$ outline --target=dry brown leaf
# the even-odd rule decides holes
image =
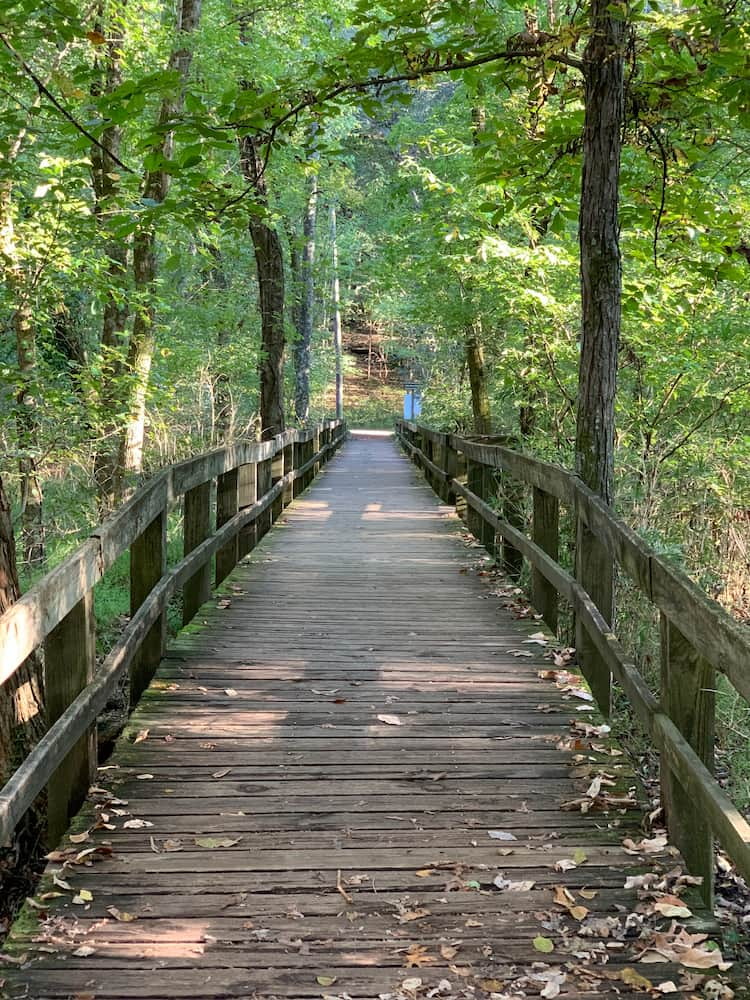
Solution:
[[[440,946],[440,953],[443,958],[449,961],[455,958],[458,953],[458,948],[444,944]]]
[[[412,944],[406,952],[404,958],[404,966],[407,968],[427,966],[433,964],[436,960],[436,956],[430,955],[426,947],[416,944]]]
[[[133,741],[134,745],[135,744],[145,741],[149,737],[149,729],[141,729],[137,734]]]
[[[421,919],[427,916],[431,915],[431,910],[424,908],[417,908],[419,909],[409,910],[407,909],[397,913],[396,917],[399,923],[406,923]]]
[[[387,714],[380,714],[376,716],[378,720],[388,725],[397,726],[403,725],[400,719],[397,715]]]

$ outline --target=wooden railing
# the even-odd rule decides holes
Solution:
[[[692,873],[702,876],[705,900],[713,899],[714,836],[746,879],[750,880],[750,826],[713,777],[715,698],[715,671],[721,671],[744,700],[750,701],[750,635],[719,605],[703,593],[685,574],[668,564],[575,476],[566,470],[501,445],[439,432],[398,420],[396,435],[435,491],[448,503],[465,498],[467,527],[516,579],[524,556],[531,566],[531,600],[551,629],[556,630],[559,595],[568,602],[575,616],[580,665],[603,712],[609,714],[611,675],[615,677],[660,754],[662,801],[670,834]],[[594,540],[610,561],[610,570],[618,566],[660,612],[661,640],[661,683],[658,697],[652,692],[592,598],[598,580],[586,579],[586,564],[574,577],[558,563],[560,505],[574,518],[575,530]],[[526,533],[524,486],[533,490],[530,538]]]
[[[204,454],[160,471],[86,540],[73,554],[42,579],[0,618],[0,685],[6,682],[36,649],[43,648],[48,731],[0,792],[0,844],[6,841],[39,793],[48,786],[48,843],[56,842],[86,795],[96,767],[95,723],[123,673],[129,669],[131,706],[148,685],[166,647],[166,605],[177,590],[183,589],[183,625],[189,622],[211,593],[211,560],[215,553],[215,579],[217,586],[266,533],[285,505],[308,485],[345,438],[346,428],[342,421],[330,421],[310,429],[288,431],[267,442],[240,444]],[[95,670],[95,632],[92,589],[121,554],[130,550],[130,620],[100,667]],[[182,496],[184,515],[184,556],[174,567],[167,569],[167,519],[170,509]],[[215,482],[215,527],[210,523]]]

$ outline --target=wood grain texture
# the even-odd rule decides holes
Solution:
[[[538,675],[551,665],[544,646],[530,640],[540,622],[516,619],[491,592],[491,578],[474,571],[479,550],[467,547],[453,511],[442,506],[388,438],[354,437],[310,489],[282,513],[277,525],[227,579],[220,600],[207,604],[170,650],[112,757],[96,778],[100,790],[74,823],[73,834],[90,833],[74,850],[97,845],[113,851],[91,864],[66,867],[63,879],[93,898],[75,905],[70,889],[44,901],[51,919],[38,927],[39,912],[28,908],[7,947],[26,962],[2,968],[8,996],[47,1000],[74,997],[150,1000],[346,996],[372,1000],[418,975],[425,993],[447,978],[457,998],[469,987],[482,1000],[542,960],[567,972],[562,997],[591,995],[591,979],[567,969],[578,922],[553,904],[554,886],[564,883],[579,903],[584,887],[597,893],[586,905],[597,918],[627,913],[637,905],[636,892],[623,889],[625,877],[641,866],[674,868],[674,855],[633,856],[622,850],[623,837],[641,838],[641,810],[565,811],[560,805],[584,794],[593,774],[604,768],[623,793],[634,784],[633,775],[603,736],[592,741],[571,735],[570,720],[595,721],[582,702]],[[679,969],[638,964],[636,950],[612,950],[596,995],[629,997],[621,972],[630,965],[656,981],[680,977]],[[423,968],[408,969],[407,952],[417,944],[431,957]],[[555,955],[541,955],[531,943],[540,932],[555,940]],[[499,873],[530,886],[505,892],[493,884]],[[92,830],[97,800],[113,829]],[[555,864],[578,853],[577,867],[561,872]],[[490,829],[513,836],[504,842],[489,836]],[[51,869],[37,898],[53,887]]]

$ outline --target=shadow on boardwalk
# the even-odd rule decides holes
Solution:
[[[626,995],[669,981],[686,997],[700,987],[694,973],[673,962],[640,962],[674,950],[673,935],[653,940],[653,892],[674,891],[676,858],[668,851],[627,854],[621,841],[642,839],[638,809],[583,813],[559,807],[583,795],[600,772],[616,794],[627,794],[634,777],[602,736],[571,735],[571,718],[592,724],[581,702],[537,676],[550,665],[543,646],[528,639],[540,626],[515,620],[466,567],[467,555],[456,521],[398,454],[390,437],[355,437],[245,563],[171,650],[106,769],[93,805],[75,822],[76,842],[62,847],[74,855],[98,845],[103,851],[65,869],[56,888],[50,874],[38,898],[49,916],[33,927],[31,909],[9,943],[26,962],[5,972],[8,996],[42,998],[376,997]],[[623,888],[628,875],[655,872],[648,897]],[[84,838],[97,813],[101,827]]]

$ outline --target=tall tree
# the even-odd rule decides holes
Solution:
[[[309,415],[310,399],[310,358],[313,329],[315,298],[314,269],[316,242],[316,228],[318,191],[317,172],[311,171],[308,183],[308,192],[303,223],[303,238],[304,242],[299,272],[300,291],[297,332],[298,338],[294,347],[295,377],[295,411],[297,419],[303,424],[307,421]]]
[[[127,357],[127,368],[132,377],[128,420],[120,441],[116,493],[121,493],[125,477],[141,470],[145,430],[146,400],[150,373],[156,342],[154,326],[156,315],[156,282],[158,271],[158,251],[156,229],[151,221],[136,232],[133,248],[133,274],[137,303]],[[176,11],[175,46],[168,61],[168,69],[176,73],[178,85],[161,100],[156,132],[159,138],[151,150],[150,161],[157,165],[145,168],[141,197],[146,205],[158,205],[164,201],[169,191],[171,178],[168,168],[174,149],[174,132],[172,127],[183,109],[186,84],[192,63],[192,37],[198,28],[201,15],[202,0],[179,0]]]
[[[104,513],[111,508],[115,498],[116,472],[119,443],[117,438],[118,424],[116,415],[121,403],[121,382],[123,355],[127,340],[126,327],[129,314],[128,298],[123,287],[128,266],[128,242],[109,233],[108,216],[113,212],[119,191],[119,161],[122,143],[122,127],[111,120],[102,131],[98,142],[91,147],[91,169],[95,216],[103,238],[107,263],[101,331],[102,377],[100,392],[101,425],[99,442],[94,457],[94,474],[100,511]],[[96,30],[105,42],[95,61],[95,78],[92,87],[92,96],[111,95],[122,82],[122,48],[124,41],[124,16],[127,0],[101,2]]]
[[[335,202],[330,205],[330,235],[332,254],[332,327],[335,357],[335,391],[336,419],[343,419],[343,359],[340,296],[340,283],[337,226],[337,212]]]
[[[576,470],[582,481],[610,505],[614,499],[615,398],[621,319],[622,276],[619,223],[619,182],[622,140],[626,25],[624,9],[605,0],[592,0],[589,15],[589,36],[583,55],[585,114],[579,236],[580,246],[582,322],[575,451]],[[611,557],[586,527],[579,524],[576,551],[576,561],[579,577],[609,624],[614,613],[614,572]],[[579,626],[577,644],[583,662],[596,655],[584,629]],[[609,701],[609,691],[598,691],[598,700],[604,709]]]

